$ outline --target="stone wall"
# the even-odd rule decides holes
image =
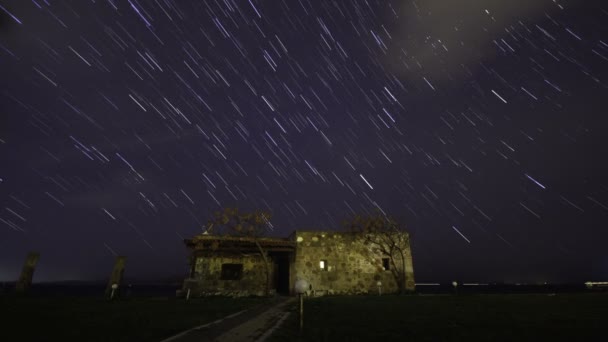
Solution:
[[[305,279],[312,285],[312,295],[337,294],[362,294],[369,293],[374,294],[378,293],[377,281],[382,281],[382,293],[393,293],[398,292],[397,284],[391,271],[383,268],[382,259],[384,255],[365,243],[363,239],[351,233],[323,232],[307,232],[295,231],[293,238],[297,241],[295,259],[292,270],[290,283],[294,284],[296,279]],[[408,290],[414,290],[413,270],[411,259],[411,254],[408,250],[406,263]],[[327,263],[326,270],[322,270],[320,266],[321,259]],[[396,266],[401,268],[401,263]]]
[[[310,295],[341,294],[378,294],[378,280],[382,285],[382,293],[397,293],[399,288],[391,270],[385,270],[383,266],[383,258],[388,258],[369,244],[360,236],[352,233],[296,231],[290,238],[295,244],[295,252],[289,254],[289,289],[293,292],[296,279],[306,279],[311,285]],[[191,277],[184,281],[183,295],[190,289],[192,296],[224,295],[233,296],[265,295],[266,285],[266,274],[264,260],[257,252],[245,255],[233,253],[197,249],[193,251],[193,264]],[[242,279],[234,280],[222,280],[222,264],[243,264]],[[405,255],[406,289],[411,291],[415,288],[411,251],[408,245]],[[270,268],[271,292],[275,291],[279,281],[278,277],[287,274],[278,272],[277,260],[270,257]],[[405,265],[396,257],[396,265],[391,262],[390,269],[400,269]],[[320,261],[326,262],[326,269],[320,268]]]
[[[190,287],[192,296],[206,296],[213,295],[242,296],[256,295],[261,296],[265,295],[266,283],[266,276],[265,265],[263,259],[260,255],[251,254],[246,256],[237,255],[209,256],[199,255],[194,258],[194,273],[192,278],[187,279],[184,283],[184,292]],[[222,280],[221,277],[222,264],[243,264],[242,278],[238,280]],[[273,271],[274,269],[271,264],[270,273],[270,280],[274,279]]]

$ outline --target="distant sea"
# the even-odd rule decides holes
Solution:
[[[106,284],[99,282],[90,282],[68,281],[65,282],[34,283],[28,292],[30,295],[51,296],[104,296]],[[176,291],[181,287],[181,284],[173,283],[169,284],[157,283],[130,283],[126,282],[120,287],[123,295],[139,297],[171,297],[176,295]],[[0,293],[9,293],[14,292],[15,286],[14,282],[0,283]]]
[[[583,284],[516,284],[494,283],[460,283],[456,286],[450,283],[442,283],[440,284],[417,284],[416,288],[416,292],[424,294],[451,294],[455,293],[462,294],[509,294],[542,293],[550,294],[551,293],[565,293],[588,292],[592,291],[605,290],[605,288],[597,288],[590,290]]]
[[[608,287],[589,289],[583,284],[509,284],[491,283],[483,284],[469,283],[459,284],[455,287],[450,283],[424,283],[416,285],[416,292],[420,294],[498,294],[551,293],[566,293],[608,291]],[[89,282],[70,281],[66,282],[42,283],[34,283],[29,291],[30,295],[51,296],[103,296],[106,284],[99,282]],[[175,282],[169,283],[134,283],[125,282],[121,287],[122,294],[127,296],[140,297],[172,297],[176,295],[176,290],[181,289],[181,284]],[[11,282],[0,283],[0,294],[14,292],[15,283]]]

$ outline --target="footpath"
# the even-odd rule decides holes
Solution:
[[[296,298],[292,297],[277,297],[262,305],[238,312],[217,320],[188,330],[166,339],[160,342],[263,342],[271,335],[274,330],[280,326],[290,313],[288,310],[290,305],[296,302]]]

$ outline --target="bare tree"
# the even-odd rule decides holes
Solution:
[[[267,252],[260,243],[260,239],[265,235],[271,217],[270,213],[258,210],[251,212],[241,212],[236,208],[224,208],[224,210],[215,212],[212,219],[208,223],[208,233],[215,229],[216,233],[230,236],[247,238],[253,242],[257,248],[263,260],[264,264],[266,279],[266,284],[265,289],[266,295],[270,295],[271,287],[271,263]]]
[[[356,216],[350,221],[345,222],[345,225],[351,232],[359,234],[363,237],[366,243],[389,258],[390,266],[389,268],[398,286],[399,293],[403,293],[414,289],[414,284],[409,235],[402,224],[390,217],[377,213],[376,214],[367,216]]]

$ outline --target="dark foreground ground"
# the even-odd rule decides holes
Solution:
[[[305,303],[305,328],[303,334],[299,333],[296,307],[281,327],[271,336],[270,341],[532,341],[608,341],[608,293],[578,293],[562,292],[556,294],[544,293],[526,294],[506,293],[482,294],[462,293],[458,295],[434,294],[334,297],[307,299]],[[131,296],[110,302],[99,296],[103,288],[87,291],[61,287],[61,291],[38,288],[25,298],[10,293],[0,294],[0,341],[158,341],[193,327],[210,322],[236,312],[266,303],[269,299],[253,298],[221,298],[193,299],[189,302],[174,297],[174,290],[166,291],[169,295],[160,295],[158,290],[145,291],[137,287]]]
[[[379,296],[354,297],[329,297],[305,300],[305,325],[303,335],[298,334],[298,312],[293,312],[282,327],[272,336],[271,341],[590,341],[608,341],[608,293],[595,293],[563,294],[535,294],[444,295]]]
[[[256,305],[265,300],[257,298],[243,298],[239,299],[223,298],[194,299],[186,303],[183,299],[163,297],[137,297],[109,302],[99,297],[85,296],[67,296],[63,295],[19,297],[14,295],[0,295],[0,341],[76,341],[80,342],[99,341],[159,341],[195,326],[203,324]]]

